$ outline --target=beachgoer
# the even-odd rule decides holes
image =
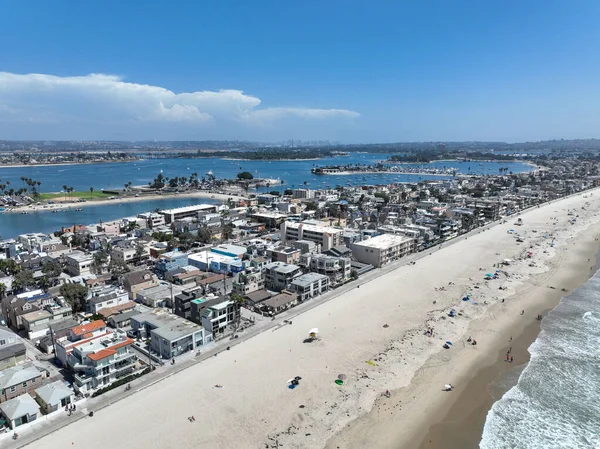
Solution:
[[[514,362],[513,361],[513,356],[511,356],[510,359],[510,363]]]
[[[524,310],[522,310],[521,315],[524,315]]]

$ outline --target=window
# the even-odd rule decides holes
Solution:
[[[3,340],[0,340],[0,346],[4,345],[6,344],[6,340],[5,339],[1,339]]]
[[[34,378],[30,381],[33,383],[37,382],[36,381],[36,379]]]
[[[22,385],[23,388],[26,388],[27,386],[27,382],[23,382]]]
[[[15,386],[11,386],[10,388],[10,392],[12,393],[16,391],[16,387]]]

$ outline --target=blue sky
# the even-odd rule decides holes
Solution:
[[[6,0],[0,4],[0,134],[4,139],[242,139],[275,141],[285,139],[326,139],[347,142],[378,142],[440,140],[497,140],[512,141],[600,137],[600,26],[600,1],[458,1],[259,1],[112,1],[92,2],[72,1]]]

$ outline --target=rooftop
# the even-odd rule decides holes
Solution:
[[[12,367],[0,371],[0,391],[11,386],[17,385],[27,381],[41,376],[41,372],[36,366],[30,363]]]
[[[46,404],[60,404],[61,400],[72,395],[73,391],[62,381],[59,380],[41,387],[35,390],[37,396],[41,398]]]
[[[292,282],[292,284],[304,287],[308,286],[314,282],[321,280],[327,279],[329,278],[325,275],[317,273],[307,273],[295,278]]]
[[[163,214],[174,214],[190,212],[211,209],[215,209],[216,207],[215,205],[207,204],[198,204],[200,205],[187,206],[178,208],[161,210],[160,212]]]
[[[0,409],[7,418],[12,421],[26,415],[33,415],[39,413],[39,407],[36,401],[28,394],[26,393],[22,395],[0,404]]]
[[[100,329],[104,328],[106,325],[104,321],[100,320],[96,320],[89,323],[77,326],[72,329],[72,333],[75,335],[81,336]]]
[[[387,249],[400,244],[406,243],[413,240],[412,238],[408,237],[390,234],[383,234],[378,236],[358,242],[357,242],[352,245],[363,247],[381,249]]]

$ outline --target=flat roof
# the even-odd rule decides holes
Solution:
[[[159,211],[163,214],[173,214],[191,212],[195,211],[199,211],[209,209],[216,209],[217,205],[205,204],[197,204],[199,205],[186,206],[178,208],[168,209]]]
[[[292,285],[293,284],[301,286],[307,286],[316,281],[324,279],[328,279],[329,278],[325,275],[317,273],[314,273],[310,272],[312,273],[307,273],[300,276],[296,278],[292,281]]]
[[[309,231],[323,233],[331,233],[338,234],[343,232],[343,230],[329,226],[302,222],[297,223],[288,221],[286,226],[289,228],[298,229],[302,226],[303,231]]]
[[[299,266],[291,264],[287,264],[283,262],[273,262],[266,265],[267,270],[268,269],[275,269],[275,271],[282,273],[289,273],[294,271],[300,268]]]
[[[378,236],[358,242],[352,244],[354,245],[368,248],[387,249],[394,246],[413,240],[413,239],[409,237],[396,235],[392,234],[383,234]]]

